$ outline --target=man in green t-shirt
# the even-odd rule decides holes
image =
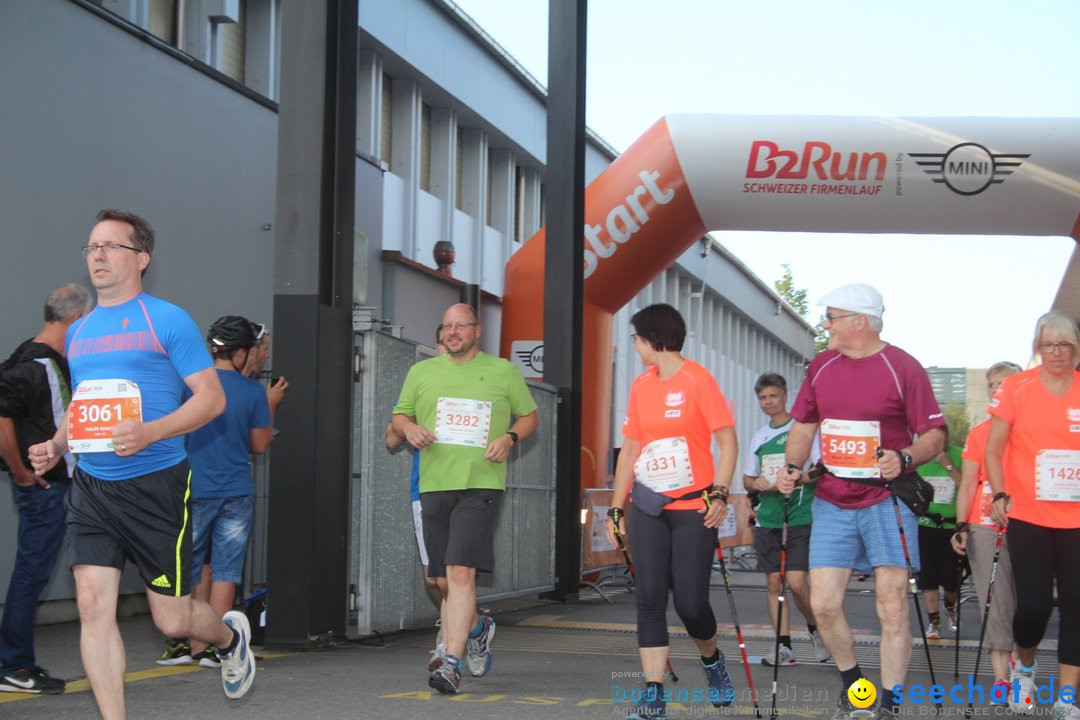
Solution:
[[[392,429],[420,451],[420,498],[425,547],[429,558],[429,576],[435,578],[446,600],[442,623],[447,650],[440,665],[430,674],[428,685],[443,693],[456,693],[460,682],[461,658],[468,645],[469,668],[474,676],[483,676],[491,668],[490,642],[494,635],[494,620],[480,615],[470,631],[476,605],[475,577],[477,570],[492,571],[494,564],[493,536],[507,474],[506,464],[512,447],[532,433],[538,425],[537,407],[520,372],[509,361],[480,352],[478,344],[483,329],[473,308],[466,304],[455,304],[444,313],[441,330],[447,354],[419,362],[410,369],[393,412]]]
[[[776,489],[776,477],[783,468],[788,433],[793,421],[787,410],[787,386],[785,378],[775,373],[765,373],[754,383],[759,405],[770,421],[754,434],[744,469],[744,486],[759,493],[760,504],[757,509],[757,524],[754,530],[754,546],[760,571],[767,573],[768,603],[772,624],[776,628],[780,585],[780,551],[782,542],[785,498]],[[802,485],[793,492],[788,500],[786,559],[784,577],[799,609],[805,618],[817,661],[824,662],[831,658],[818,634],[811,607],[808,580],[808,562],[814,486],[804,471]],[[785,613],[780,629],[779,661],[781,665],[795,665],[796,661],[791,642],[789,625],[790,613]],[[819,443],[814,441],[806,467],[816,464],[820,457]],[[774,665],[776,654],[768,653],[763,660],[766,665]]]
[[[929,507],[928,516],[918,516],[920,570],[917,576],[917,587],[922,593],[928,615],[927,638],[937,640],[941,635],[939,605],[940,597],[939,588],[945,589],[944,604],[952,633],[957,631],[957,599],[959,588],[959,575],[962,559],[952,550],[951,542],[956,520],[956,490],[961,480],[962,448],[954,445],[947,445],[947,451],[939,454],[934,460],[919,467],[917,472],[934,487],[934,500]]]

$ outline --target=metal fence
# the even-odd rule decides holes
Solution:
[[[431,355],[429,349],[373,330],[357,334],[356,380],[354,398],[348,577],[350,598],[346,629],[351,634],[363,635],[431,625],[438,616],[425,594],[408,497],[412,455],[407,451],[391,454],[384,448],[385,429],[410,365]],[[495,535],[496,561],[493,575],[481,574],[477,581],[480,601],[540,593],[554,588],[554,530],[555,484],[554,452],[557,398],[552,388],[538,383],[530,383],[530,390],[539,407],[540,429],[511,452],[507,489]]]

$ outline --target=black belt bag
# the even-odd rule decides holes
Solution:
[[[891,490],[916,516],[935,519],[929,512],[929,508],[934,496],[934,487],[916,472],[911,472],[884,483],[870,480],[847,478],[839,478],[847,481],[863,485],[878,487],[884,487]]]
[[[702,493],[701,489],[690,491],[678,497],[671,497],[657,492],[640,482],[635,480],[630,493],[630,498],[635,507],[641,511],[653,517],[659,517],[667,505],[679,501],[700,498]]]

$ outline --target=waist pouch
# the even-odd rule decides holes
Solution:
[[[917,517],[926,517],[940,524],[942,520],[939,514],[929,514],[929,508],[934,496],[934,490],[932,485],[921,477],[918,473],[911,472],[884,483],[863,479],[841,478],[849,482],[876,487],[884,487],[891,490]]]
[[[635,480],[630,493],[630,498],[635,507],[641,511],[653,517],[659,517],[667,505],[679,501],[700,498],[702,491],[701,489],[690,491],[678,497],[671,497],[657,492],[642,483]]]

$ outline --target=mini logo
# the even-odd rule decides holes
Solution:
[[[122,322],[122,330],[126,330],[126,328],[129,322],[129,318],[125,317]]]
[[[670,409],[665,411],[665,418],[676,418],[681,417],[681,409]]]
[[[165,575],[160,575],[159,577],[153,580],[151,584],[156,587],[167,588],[173,587],[168,579]]]
[[[1072,424],[1069,428],[1069,432],[1074,433],[1080,433],[1080,424]]]
[[[680,391],[672,391],[667,394],[665,404],[669,407],[677,407],[683,404],[685,400],[683,393]]]
[[[1080,408],[1069,407],[1067,411],[1068,419],[1070,423],[1080,423]]]
[[[990,401],[989,406],[994,408],[998,407],[999,403],[999,400],[996,396]]]
[[[945,184],[954,193],[965,196],[972,196],[981,193],[993,184],[1000,184],[1022,164],[1021,160],[1028,158],[1031,154],[992,153],[983,145],[971,142],[957,144],[945,153],[907,153],[927,174],[933,177],[933,182]]]
[[[527,341],[515,341],[513,344],[512,352],[520,368],[524,368],[531,371],[537,375],[542,375],[544,370],[544,344]]]

